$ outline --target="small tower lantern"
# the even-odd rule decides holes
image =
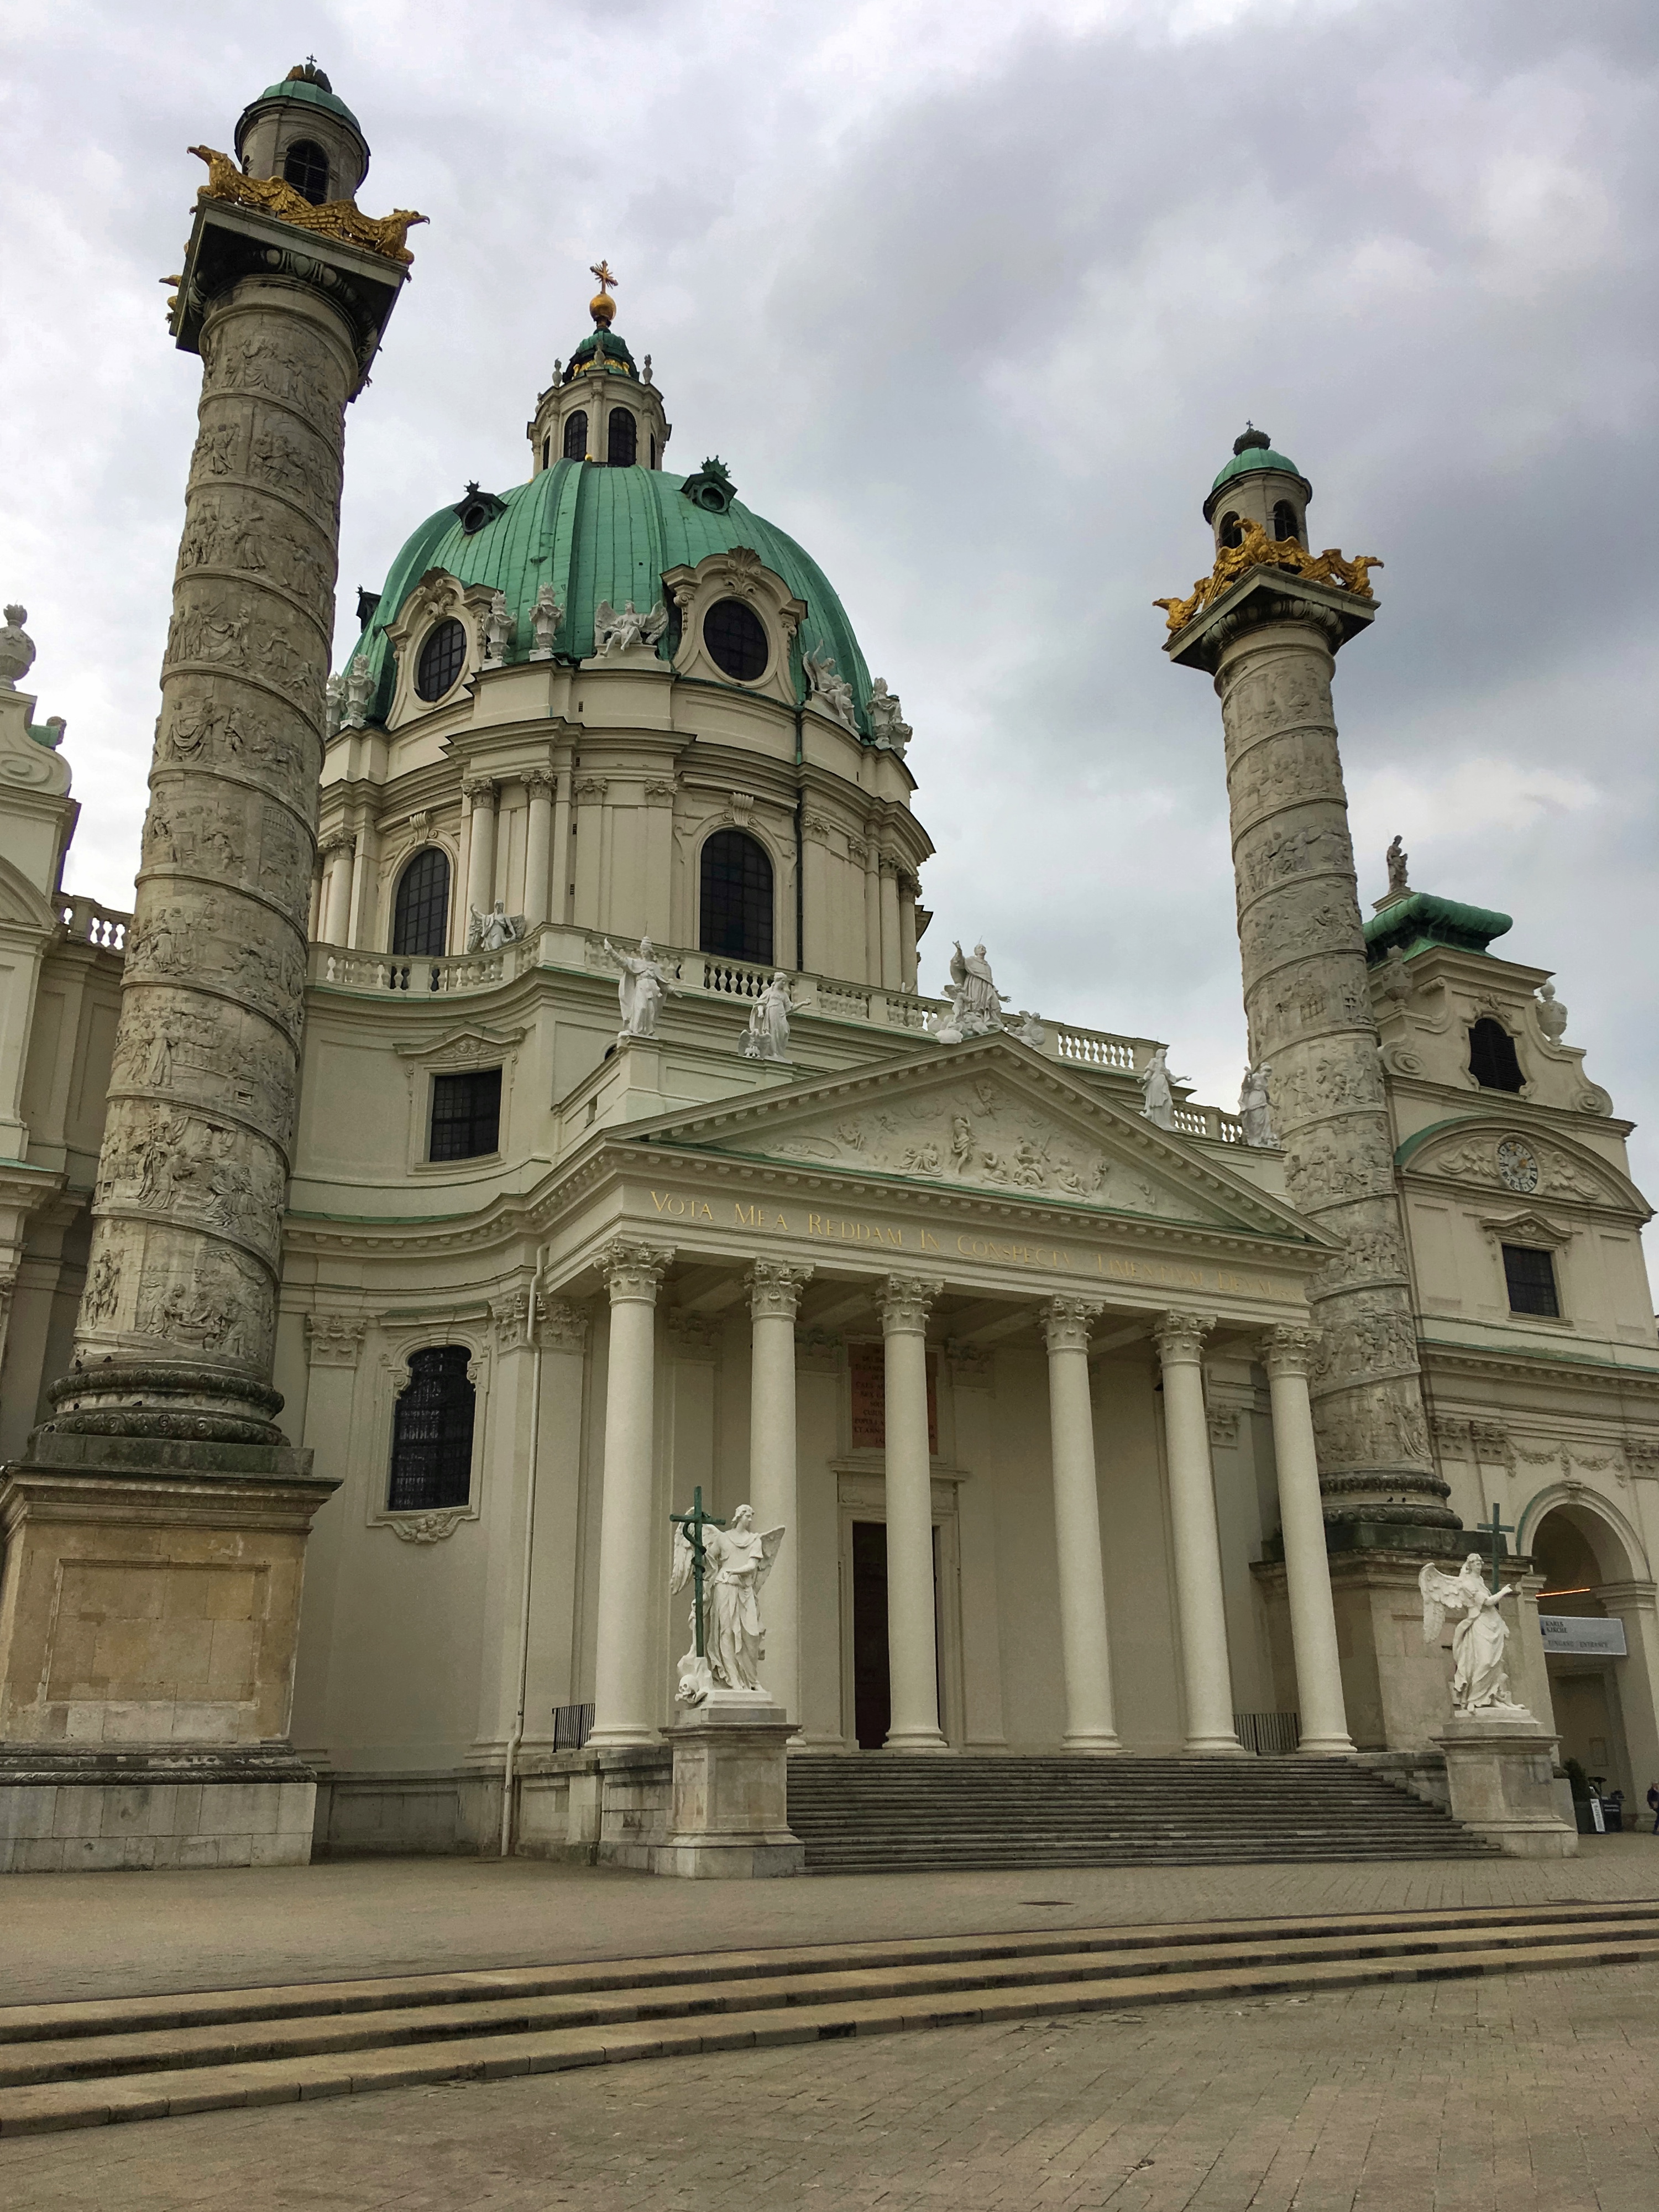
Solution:
[[[1218,474],[1202,511],[1213,528],[1217,551],[1239,544],[1243,521],[1255,521],[1270,538],[1307,544],[1305,513],[1312,496],[1312,487],[1287,457],[1275,451],[1267,433],[1249,424],[1234,442],[1233,457]]]

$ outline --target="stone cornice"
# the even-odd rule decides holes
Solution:
[[[1527,1352],[1461,1345],[1421,1337],[1418,1340],[1419,1362],[1431,1381],[1437,1374],[1484,1374],[1512,1381],[1527,1379],[1553,1387],[1569,1387],[1579,1390],[1623,1391],[1659,1401],[1659,1367],[1635,1368],[1551,1352]]]

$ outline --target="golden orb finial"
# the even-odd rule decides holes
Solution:
[[[602,258],[599,263],[590,265],[590,271],[599,282],[600,289],[590,302],[590,312],[596,326],[608,330],[613,322],[616,312],[616,303],[610,295],[608,288],[619,281],[609,269],[607,258]]]

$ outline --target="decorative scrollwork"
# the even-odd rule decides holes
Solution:
[[[1192,595],[1185,599],[1163,599],[1152,603],[1166,611],[1168,631],[1177,632],[1255,567],[1268,566],[1287,570],[1306,579],[1346,590],[1368,600],[1374,596],[1369,580],[1369,570],[1384,566],[1376,556],[1357,556],[1348,561],[1335,549],[1328,549],[1315,556],[1294,538],[1270,539],[1261,525],[1245,518],[1240,522],[1241,543],[1219,550],[1212,575],[1196,580]]]
[[[254,209],[285,222],[408,264],[414,258],[404,244],[409,229],[429,219],[412,210],[397,210],[385,218],[365,217],[350,199],[329,201],[314,206],[294,186],[281,179],[259,179],[244,176],[233,159],[210,148],[198,145],[186,149],[208,165],[210,179],[198,191],[198,198],[222,199]]]

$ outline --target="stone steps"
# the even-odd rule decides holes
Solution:
[[[985,1755],[881,1753],[793,1756],[789,1763],[788,1815],[811,1873],[1156,1863],[1215,1863],[1491,1856],[1494,1847],[1356,1761],[1297,1757]]]
[[[500,2078],[642,2058],[1228,1996],[1659,1960],[1659,1903],[1364,1915],[857,1943],[0,2008],[0,2136],[463,2079]]]

